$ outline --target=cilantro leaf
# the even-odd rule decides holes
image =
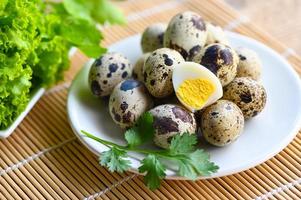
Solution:
[[[182,135],[179,134],[173,137],[170,145],[169,150],[171,154],[180,154],[178,153],[184,154],[193,151],[195,148],[196,142],[197,144],[197,139],[196,134],[183,133]]]
[[[178,158],[179,169],[178,173],[182,176],[186,177],[193,180],[197,178],[199,176],[209,175],[214,172],[216,172],[219,168],[214,163],[209,161],[209,155],[205,152],[199,149],[185,156],[181,157]]]
[[[166,177],[165,171],[166,169],[164,165],[162,165],[162,164],[156,156],[152,154],[149,154],[148,156],[144,158],[141,162],[142,164],[139,168],[139,172],[142,173],[146,172],[146,174],[144,178],[144,180],[147,186],[152,190],[157,189],[160,185],[161,180]]]
[[[212,162],[209,161],[210,158],[208,152],[207,154],[204,150],[198,149],[197,150],[190,154],[189,155],[190,158],[193,163],[193,164],[199,172],[199,175],[209,175],[214,172],[215,172],[220,168]]]
[[[125,134],[125,138],[128,143],[129,146],[132,147],[140,145],[148,141],[151,141],[153,137],[154,133],[153,121],[153,117],[149,112],[145,112],[138,120],[136,124],[133,128],[128,129]]]
[[[106,167],[112,172],[116,171],[121,173],[129,169],[130,167],[130,161],[123,158],[126,158],[127,154],[125,150],[121,150],[115,147],[112,147],[110,150],[102,152],[100,155],[100,163],[101,165]]]

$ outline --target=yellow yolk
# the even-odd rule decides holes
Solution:
[[[209,97],[213,94],[215,90],[215,86],[208,80],[204,79],[188,79],[184,81],[183,81],[176,91],[178,98],[180,98],[183,103],[193,108],[197,109],[202,107],[207,101]]]

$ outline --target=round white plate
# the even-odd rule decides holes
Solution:
[[[301,90],[299,78],[288,62],[273,50],[262,44],[254,40],[232,32],[227,32],[227,35],[233,47],[243,46],[255,50],[258,54],[263,63],[262,82],[267,91],[267,103],[264,111],[254,118],[246,122],[244,131],[237,141],[228,146],[220,148],[211,146],[203,142],[200,146],[210,153],[211,159],[220,167],[219,171],[210,177],[218,177],[228,175],[242,171],[255,166],[267,160],[282,150],[294,137],[300,128],[301,122]],[[86,146],[97,155],[108,148],[82,135],[81,130],[84,130],[100,138],[122,144],[124,144],[123,134],[121,129],[113,122],[109,114],[107,101],[93,97],[89,89],[87,80],[89,68],[91,64],[91,60],[81,71],[74,80],[70,89],[68,97],[68,106],[67,106],[70,123],[75,133]],[[140,35],[136,35],[125,39],[109,47],[109,50],[119,52],[125,55],[134,63],[142,53],[140,49]],[[136,172],[142,155],[136,154],[131,154],[132,170],[130,171]],[[173,166],[168,166],[167,179],[183,179],[183,177],[178,177]],[[210,178],[208,177],[198,177],[201,178]]]

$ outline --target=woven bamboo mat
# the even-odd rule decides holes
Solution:
[[[23,122],[9,138],[0,141],[0,199],[100,199],[267,199],[301,199],[301,131],[296,137],[282,152],[259,166],[237,174],[225,177],[198,181],[163,181],[161,187],[157,190],[152,192],[144,186],[142,177],[129,173],[120,174],[116,173],[112,174],[98,164],[97,158],[82,145],[72,132],[67,119],[66,107],[67,89],[71,80],[87,58],[78,52],[72,57],[72,67],[66,74],[65,82],[49,90],[36,105]],[[297,72],[301,75],[301,59],[280,43],[264,32],[260,30],[246,18],[241,16],[221,1],[217,0],[166,0],[138,1],[129,0],[129,1],[115,3],[124,10],[129,24],[125,27],[114,27],[104,28],[106,38],[104,45],[109,45],[123,38],[140,32],[149,24],[160,21],[167,21],[175,14],[181,11],[188,10],[196,11],[206,18],[230,30],[238,32],[261,41],[274,49],[288,59]]]

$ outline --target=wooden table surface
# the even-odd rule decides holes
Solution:
[[[227,3],[254,22],[260,27],[268,32],[279,40],[283,43],[295,50],[298,55],[301,55],[301,0],[271,0],[267,1],[261,0],[225,0]]]

